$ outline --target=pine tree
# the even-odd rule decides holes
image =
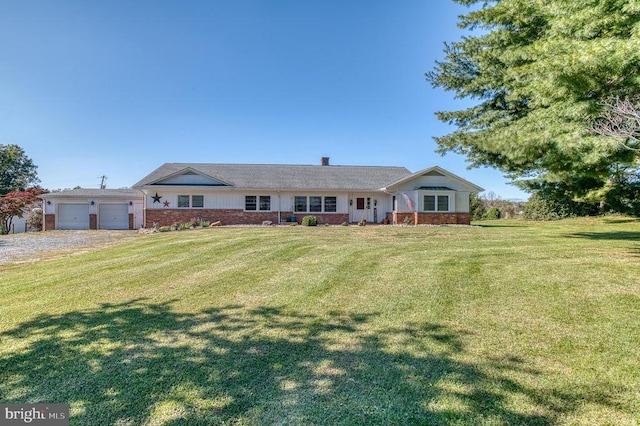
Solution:
[[[603,104],[614,96],[624,98],[640,93],[640,2],[625,0],[453,0],[472,7],[466,15],[460,17],[459,27],[474,31],[457,42],[445,44],[445,58],[425,75],[432,85],[453,92],[457,98],[466,98],[478,101],[473,107],[463,110],[437,112],[437,118],[458,128],[452,133],[435,139],[442,153],[452,151],[466,155],[472,164],[496,167],[529,190],[550,182],[561,182],[574,195],[579,196],[603,186],[610,181],[612,170],[636,165],[640,152],[623,148],[620,143],[591,131],[593,121],[602,113]]]

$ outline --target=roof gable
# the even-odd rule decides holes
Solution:
[[[148,183],[148,185],[187,186],[231,186],[230,184],[220,179],[218,179],[198,171],[190,167],[188,167],[152,182]]]
[[[402,187],[409,187],[414,183],[413,189],[420,189],[429,187],[433,188],[442,187],[451,188],[455,190],[466,190],[470,192],[482,192],[484,189],[438,166],[434,166],[409,175],[402,178],[385,187],[384,190],[392,191]]]

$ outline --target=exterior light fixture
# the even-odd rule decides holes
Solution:
[[[95,205],[95,202],[93,200],[89,203],[92,205]]]
[[[351,198],[349,201],[349,205],[352,206],[353,205],[353,201]]]

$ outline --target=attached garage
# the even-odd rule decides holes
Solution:
[[[89,210],[89,204],[64,204],[59,204],[58,209],[58,221],[57,228],[63,230],[76,230],[89,229],[90,225]]]
[[[56,229],[67,230],[98,229],[121,230],[136,229],[141,227],[144,221],[143,210],[143,194],[139,190],[125,189],[95,189],[78,188],[47,193],[40,196],[43,200],[44,225],[43,229],[47,231]]]
[[[125,203],[123,204],[100,204],[98,212],[99,229],[125,230],[129,228],[129,205]]]

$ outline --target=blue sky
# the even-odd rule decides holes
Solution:
[[[435,118],[434,111],[461,109],[470,103],[453,99],[453,95],[431,87],[423,76],[443,55],[443,42],[456,40],[463,34],[456,26],[458,16],[467,10],[448,0],[405,0],[398,2],[379,0],[316,0],[96,1],[4,0],[0,6],[0,144],[18,144],[37,165],[42,186],[49,189],[76,187],[100,187],[100,176],[107,175],[107,188],[128,187],[165,162],[318,164],[323,156],[331,157],[331,164],[404,166],[414,172],[437,164],[505,198],[527,198],[495,169],[469,169],[464,157],[454,154],[438,155],[433,137],[453,130]]]

